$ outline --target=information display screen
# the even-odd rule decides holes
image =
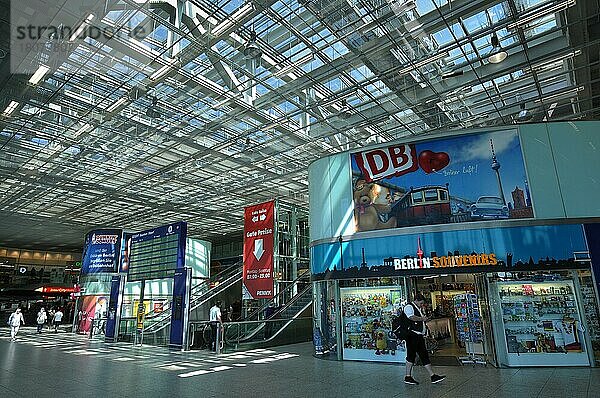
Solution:
[[[128,263],[127,268],[129,281],[137,281],[147,279],[165,278],[173,275],[176,269],[184,267],[184,261],[185,247],[187,232],[187,224],[183,222],[173,224],[152,229],[127,236],[126,246],[130,252],[128,254]]]

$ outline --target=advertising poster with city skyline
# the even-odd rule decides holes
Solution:
[[[351,154],[353,181],[354,217],[357,232],[409,226],[523,218],[532,218],[534,215],[519,138],[515,129],[408,144],[399,144]]]

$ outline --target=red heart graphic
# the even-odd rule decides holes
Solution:
[[[429,150],[425,150],[420,153],[418,159],[419,164],[421,168],[424,172],[428,174],[442,169],[448,165],[450,161],[449,155],[444,152],[434,152]]]

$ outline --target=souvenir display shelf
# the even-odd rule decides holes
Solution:
[[[581,278],[581,296],[583,299],[583,308],[586,320],[587,332],[588,332],[594,353],[594,357],[596,362],[596,366],[600,365],[600,317],[598,312],[598,308],[596,296],[591,275]]]
[[[458,358],[462,363],[485,364],[488,362],[482,357],[478,356],[478,354],[484,355],[483,348],[483,333],[481,317],[477,294],[471,293],[454,295],[454,308],[456,324],[457,339],[465,344],[467,356]]]
[[[572,281],[554,281],[544,282],[520,281],[518,282],[497,282],[508,359],[518,365],[548,365],[555,364],[585,365],[590,364],[584,349],[581,321],[579,316],[578,305]],[[564,354],[571,354],[566,361]],[[549,360],[549,356],[554,358]]]
[[[342,311],[343,345],[343,359],[372,361],[405,362],[405,350],[402,342],[397,341],[391,334],[391,319],[393,314],[402,309],[405,301],[405,296],[399,287],[392,287],[386,288],[379,287],[375,288],[340,288]]]

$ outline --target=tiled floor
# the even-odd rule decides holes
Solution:
[[[471,366],[438,368],[438,372],[448,375],[448,379],[435,385],[426,382],[426,372],[421,367],[415,371],[415,378],[425,382],[418,386],[409,386],[402,383],[404,366],[369,363],[328,361],[311,357],[311,344],[301,344],[215,356],[204,352],[180,353],[152,347],[136,347],[121,343],[112,345],[65,333],[36,335],[33,329],[23,328],[16,343],[9,342],[8,329],[2,328],[0,332],[0,397],[243,397],[461,397],[537,397],[541,398],[564,397],[600,397],[600,369],[572,368],[496,369],[492,367]]]

